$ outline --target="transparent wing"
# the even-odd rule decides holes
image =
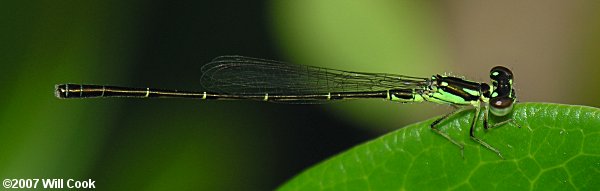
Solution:
[[[353,72],[310,66],[289,64],[277,61],[239,56],[222,56],[216,58],[206,65],[202,67],[202,73],[201,84],[206,90],[220,93],[248,95],[253,94],[285,94],[289,95],[304,94],[316,94],[334,92],[355,92],[378,91],[400,88],[405,89],[421,88],[426,86],[429,82],[428,78],[422,78],[399,75],[379,73],[369,73]]]

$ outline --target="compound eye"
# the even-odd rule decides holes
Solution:
[[[513,78],[513,74],[512,71],[505,67],[501,66],[496,66],[490,70],[490,78],[494,80],[509,80]]]
[[[490,111],[491,111],[493,115],[500,116],[504,116],[511,112],[513,108],[514,103],[514,99],[512,99],[508,97],[499,97],[495,98],[491,98],[490,101]]]

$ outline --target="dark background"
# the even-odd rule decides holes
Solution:
[[[90,177],[98,177],[98,181],[113,182],[113,172],[106,171],[106,167],[126,160],[124,166],[138,162],[146,163],[152,161],[171,163],[169,159],[161,159],[162,155],[170,153],[177,155],[178,151],[170,151],[173,147],[184,148],[196,157],[224,161],[229,164],[219,167],[188,159],[181,159],[188,163],[178,165],[186,166],[187,170],[176,174],[190,184],[181,187],[191,187],[213,185],[215,189],[242,190],[249,188],[272,189],[304,169],[324,159],[359,143],[374,137],[376,133],[352,127],[352,123],[337,120],[314,106],[298,106],[257,103],[200,103],[196,100],[167,100],[150,103],[146,100],[124,101],[112,129],[100,154],[101,158],[92,170]],[[145,4],[147,10],[139,10],[140,23],[136,28],[135,47],[128,84],[142,87],[151,86],[181,89],[202,89],[198,86],[201,66],[214,57],[225,54],[248,55],[264,58],[282,58],[281,54],[272,38],[268,24],[268,7],[266,2],[174,2],[167,1]],[[149,129],[152,125],[139,125],[132,121],[131,113],[157,113],[166,124]],[[151,154],[149,159],[143,156],[136,160],[116,159],[115,155],[119,156],[120,146],[135,144],[132,149],[140,148]],[[220,140],[213,142],[207,141],[215,131],[224,131],[235,135],[221,135]],[[169,125],[170,115],[186,116],[174,125]],[[204,182],[204,176],[219,172],[213,182]],[[157,143],[146,143],[149,139],[164,142],[165,146],[157,146]],[[225,121],[218,126],[205,122],[211,120]],[[162,172],[151,168],[143,171],[152,174]],[[220,141],[236,143],[232,145],[220,146]],[[131,140],[143,133],[146,139]],[[202,147],[211,147],[208,152],[203,151]],[[147,116],[142,114],[139,118],[144,121]],[[226,130],[215,130],[211,128],[227,128]],[[146,184],[144,178],[139,178],[142,184]],[[123,180],[121,184],[129,184],[127,180]],[[131,184],[132,189],[139,186]],[[263,121],[256,126],[257,120]],[[192,146],[202,144],[207,146]]]

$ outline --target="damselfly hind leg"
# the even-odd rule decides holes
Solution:
[[[433,131],[442,136],[454,144],[459,147],[461,153],[461,157],[465,158],[464,157],[464,146],[453,139],[447,134],[443,132],[437,128],[437,125],[441,123],[447,119],[452,115],[456,113],[456,112],[460,110],[456,107],[455,106],[455,110],[439,118],[433,122],[430,126]]]

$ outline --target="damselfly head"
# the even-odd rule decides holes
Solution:
[[[516,96],[515,92],[513,88],[513,74],[508,68],[501,66],[497,66],[492,68],[490,72],[490,77],[492,81],[493,90],[490,96],[489,105],[490,103],[490,110],[494,115],[498,116],[502,116],[506,115],[511,112],[514,104],[516,100]]]

